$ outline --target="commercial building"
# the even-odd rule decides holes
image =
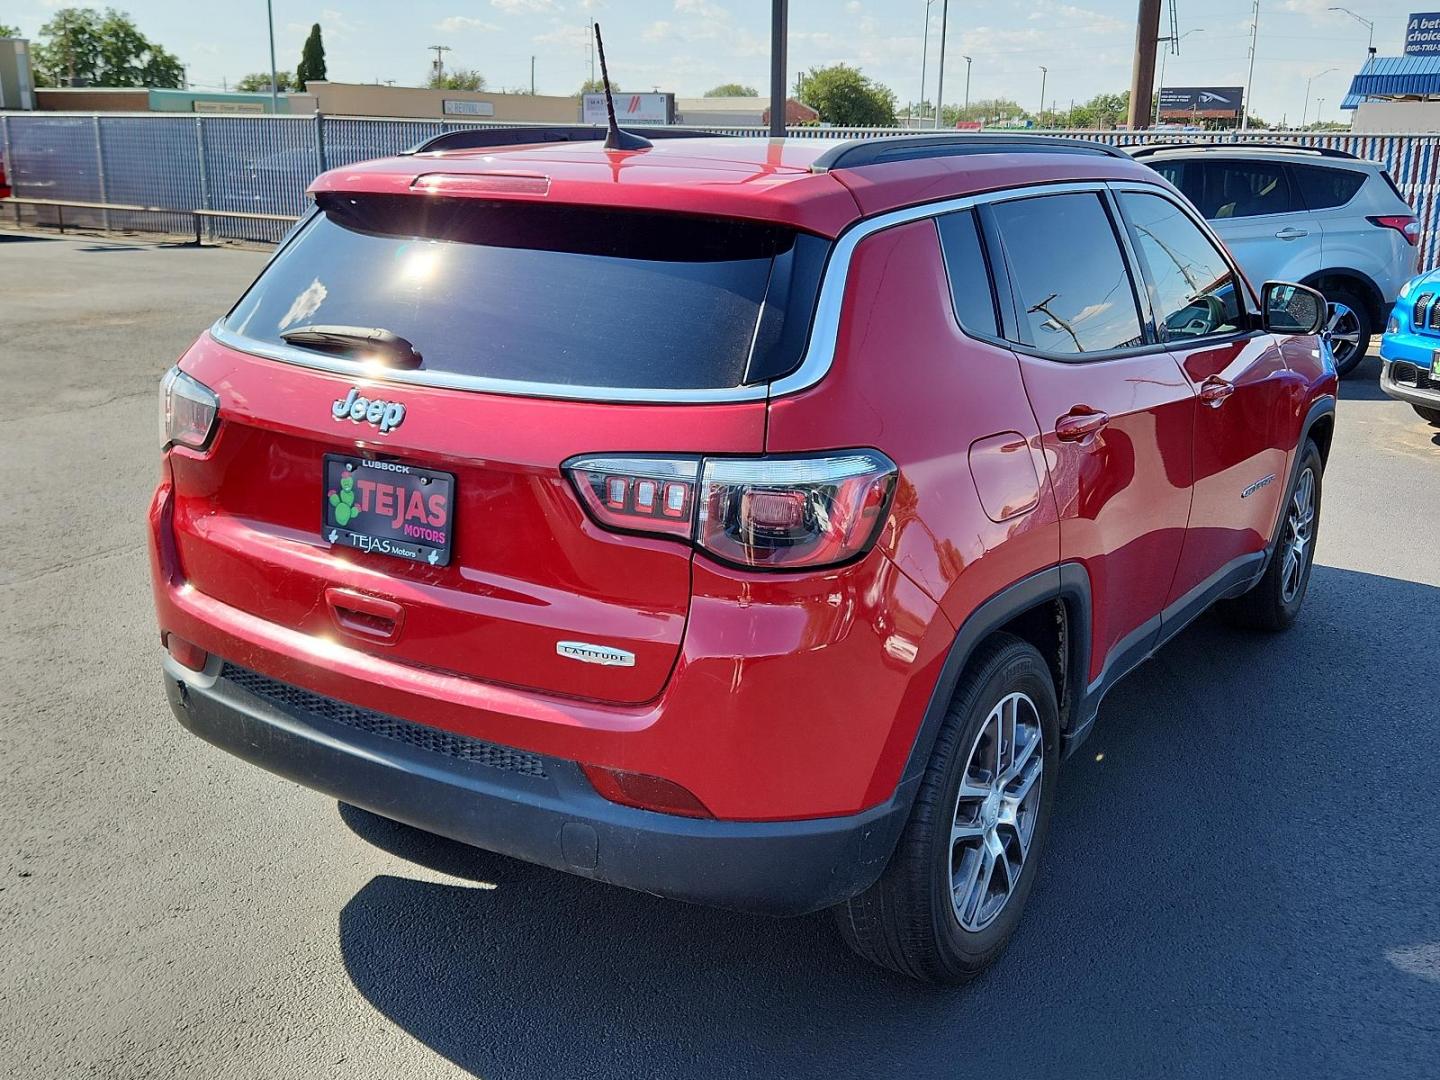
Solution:
[[[1355,111],[1351,129],[1358,133],[1399,133],[1440,131],[1440,54],[1392,57],[1372,56],[1354,79],[1340,108]]]
[[[290,111],[294,113],[323,113],[329,115],[439,119],[481,119],[501,121],[575,124],[580,118],[580,99],[576,96],[554,96],[466,91],[333,82],[309,82],[305,92],[290,95]]]
[[[690,126],[739,127],[766,126],[770,122],[769,98],[742,96],[731,97],[678,98],[675,102],[676,123]],[[793,99],[786,99],[786,125],[791,126],[819,123],[819,115],[816,110]]]
[[[94,112],[128,112],[265,114],[273,111],[270,93],[226,92],[206,92],[174,89],[90,87],[35,88],[33,106],[37,111]],[[279,114],[289,111],[286,94],[279,94],[277,101]]]

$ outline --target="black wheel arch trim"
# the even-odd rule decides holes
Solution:
[[[1383,327],[1388,313],[1388,303],[1377,283],[1365,272],[1349,267],[1331,267],[1307,275],[1299,284],[1318,289],[1318,282],[1330,278],[1343,279],[1363,293],[1367,303],[1366,315],[1370,318],[1372,333],[1378,328]]]

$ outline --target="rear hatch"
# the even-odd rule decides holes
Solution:
[[[757,454],[763,450],[766,381],[798,361],[813,304],[814,272],[826,242],[773,225],[648,213],[415,196],[322,196],[317,209],[230,313],[188,353],[181,366],[220,398],[220,427],[207,453],[172,452],[177,550],[187,584],[240,610],[311,635],[320,656],[331,641],[431,669],[553,693],[619,703],[648,701],[661,691],[678,654],[689,606],[691,549],[682,542],[606,532],[587,517],[560,466],[569,457],[596,452]],[[377,532],[394,536],[389,548],[372,542]]]

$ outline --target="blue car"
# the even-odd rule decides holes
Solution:
[[[1410,404],[1418,414],[1430,424],[1440,427],[1440,270],[1432,270],[1413,278],[1401,288],[1381,342],[1380,354],[1382,360],[1381,389],[1390,396]]]

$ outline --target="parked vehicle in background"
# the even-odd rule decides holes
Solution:
[[[1003,950],[1034,884],[1064,754],[1081,745],[1109,688],[1214,603],[1243,625],[1280,631],[1295,619],[1308,587],[1337,382],[1319,341],[1326,305],[1318,291],[1272,281],[1255,291],[1192,207],[1155,175],[1110,146],[1019,135],[940,135],[853,141],[676,138],[624,152],[590,142],[494,148],[480,130],[442,136],[414,153],[327,172],[311,185],[316,205],[238,303],[187,351],[161,385],[162,474],[149,511],[150,556],[167,694],[180,723],[225,750],[346,802],[490,850],[657,895],[785,915],[835,907],[840,932],[861,956],[916,978],[951,984],[976,975]]]
[[[1440,427],[1440,270],[1432,270],[1409,281],[1401,290],[1381,341],[1380,354],[1382,365],[1380,384],[1383,391],[1393,398],[1409,403],[1418,415],[1431,424]]]
[[[1202,213],[1253,281],[1290,280],[1320,289],[1332,306],[1328,330],[1337,371],[1343,376],[1358,367],[1402,286],[1416,272],[1420,227],[1415,214],[1384,167],[1343,151],[1284,144],[1242,144],[1234,145],[1158,145],[1129,148],[1132,156],[1153,168],[1183,192]]]

